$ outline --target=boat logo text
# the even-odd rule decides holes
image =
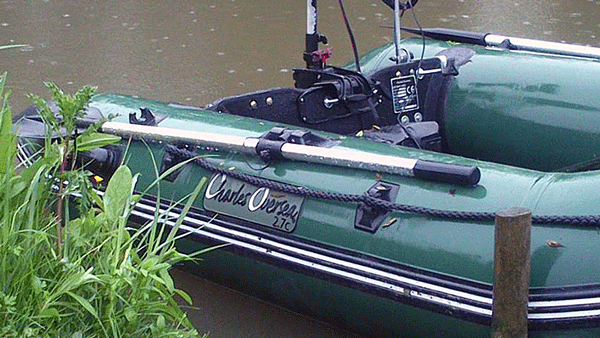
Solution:
[[[257,187],[248,183],[217,173],[211,179],[206,189],[204,199],[204,207],[208,210],[251,221],[287,232],[293,231],[297,223],[303,201],[303,197],[272,190],[266,187]]]

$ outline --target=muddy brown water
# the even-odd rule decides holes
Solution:
[[[12,90],[11,105],[14,111],[20,111],[30,104],[24,95],[32,92],[45,97],[49,96],[42,82],[49,81],[57,83],[64,91],[73,92],[87,84],[97,86],[99,92],[113,92],[172,102],[201,106],[222,97],[272,87],[292,86],[291,69],[304,66],[301,56],[304,45],[306,3],[301,0],[222,0],[134,1],[0,0],[0,45],[24,44],[24,47],[0,51],[0,72],[8,71],[8,88]],[[415,9],[416,16],[422,27],[440,27],[600,46],[600,0],[559,1],[551,0],[492,1],[488,0],[420,0]],[[179,271],[174,271],[178,284],[194,296],[196,309],[189,309],[190,316],[200,332],[211,332],[211,337],[351,337],[348,333],[242,295]],[[392,30],[380,27],[392,24],[392,12],[379,1],[363,0],[345,0],[345,5],[361,54],[392,40]],[[327,36],[334,51],[330,64],[342,65],[352,58],[337,0],[319,0],[319,31]],[[407,26],[415,26],[413,14],[407,12],[402,21]]]

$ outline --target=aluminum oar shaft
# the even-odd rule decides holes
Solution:
[[[284,159],[329,165],[340,167],[353,168],[415,177],[425,179],[470,186],[478,184],[480,176],[478,167],[441,163],[377,154],[351,149],[336,147],[329,148],[290,143],[282,143],[278,150],[278,155]],[[148,126],[116,122],[105,122],[102,127],[102,132],[123,136],[129,136],[167,142],[181,142],[203,146],[213,147],[257,155],[257,147],[261,139],[257,138],[234,136],[215,133],[184,130],[152,126]]]

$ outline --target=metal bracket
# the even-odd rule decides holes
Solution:
[[[135,112],[129,114],[129,120],[130,124],[134,124],[150,126],[156,126],[157,124],[156,118],[149,108],[143,107],[141,109],[140,107],[141,114],[140,119],[138,119]]]
[[[390,211],[386,209],[369,206],[361,202],[358,206],[356,213],[355,224],[355,228],[361,230],[375,233],[381,225],[385,219],[390,213]],[[379,181],[367,191],[367,195],[371,197],[390,202],[394,202],[399,190],[399,186],[395,184]]]
[[[311,146],[320,147],[332,147],[337,144],[337,142],[315,134],[309,131],[288,129],[280,127],[273,127],[268,133],[260,137],[256,146],[256,153],[260,156],[263,161],[268,163],[272,160],[280,160],[284,158],[281,151],[282,146],[287,143]]]

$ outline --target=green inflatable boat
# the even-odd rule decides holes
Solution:
[[[141,190],[156,178],[153,157],[163,172],[186,160],[191,160],[161,183],[161,197],[145,196],[137,205],[130,222],[141,225],[153,218],[157,208],[164,210],[191,192],[203,177],[207,179],[201,195],[179,230],[190,234],[179,242],[182,250],[192,252],[221,243],[229,245],[203,256],[200,263],[188,266],[194,273],[261,299],[366,336],[490,336],[494,266],[494,217],[496,211],[515,206],[532,210],[530,285],[527,322],[531,336],[600,336],[600,203],[596,200],[600,195],[600,50],[593,48],[439,29],[416,30],[420,37],[400,40],[400,24],[395,27],[397,42],[378,48],[343,69],[326,65],[329,50],[317,50],[323,39],[316,31],[316,1],[308,1],[306,68],[294,70],[294,88],[275,88],[221,99],[205,107],[192,107],[112,94],[96,95],[83,124],[111,115],[118,116],[103,125],[102,132],[124,136],[123,144],[86,153],[88,169],[107,179],[125,156],[132,171],[141,174],[137,186]],[[45,131],[35,109],[29,109],[17,124],[20,140],[20,159],[26,162]],[[412,4],[398,5],[397,15]]]

